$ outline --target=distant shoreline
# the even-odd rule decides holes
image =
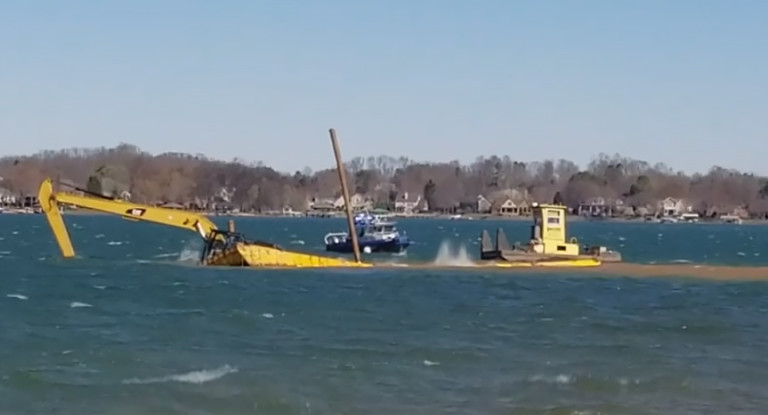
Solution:
[[[465,221],[472,220],[512,221],[517,222],[528,222],[532,220],[531,216],[511,216],[480,214],[451,215],[447,214],[415,214],[409,215],[393,214],[392,220],[421,219],[432,219]],[[306,218],[311,217],[344,219],[344,214],[337,214],[325,217],[306,215],[271,214],[257,213],[241,213],[226,215],[221,215],[209,212],[194,212],[210,218],[222,217],[227,218],[246,218],[250,217],[263,218]],[[568,222],[599,222],[622,223],[647,223],[641,218],[629,218],[617,217],[592,220],[578,215],[568,215]],[[83,209],[81,210],[67,210],[62,213],[66,216],[94,216],[109,215],[111,214]],[[742,225],[768,225],[768,220],[752,219],[744,219]],[[0,212],[0,215],[27,215],[36,213],[20,210],[6,210]],[[717,219],[700,219],[698,224],[726,224]]]

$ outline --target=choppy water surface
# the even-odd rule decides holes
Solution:
[[[201,268],[186,262],[200,246],[193,233],[102,217],[67,217],[79,259],[61,261],[43,216],[0,216],[0,409],[0,413],[115,414],[339,414],[438,414],[763,414],[768,405],[766,339],[767,283],[577,276],[554,272],[550,274],[402,271],[269,271]],[[747,226],[574,223],[570,229],[582,242],[607,244],[622,250],[626,259],[641,262],[705,262],[729,264],[764,264],[768,243],[768,227]],[[504,225],[510,240],[525,239],[528,223],[413,220],[400,223],[419,243],[406,255],[391,260],[434,259],[443,240],[465,245],[469,256],[475,256],[480,229]],[[238,230],[297,249],[320,252],[323,233],[344,227],[344,221],[283,219],[238,219]]]

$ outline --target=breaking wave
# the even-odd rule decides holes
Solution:
[[[156,383],[177,382],[195,384],[201,384],[213,381],[232,373],[236,373],[239,369],[228,365],[224,365],[215,369],[194,371],[185,373],[159,377],[139,379],[136,378],[124,380],[122,384],[149,384]]]

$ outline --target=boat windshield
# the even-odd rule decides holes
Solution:
[[[383,225],[378,225],[373,228],[377,232],[393,232],[394,230],[394,226],[390,224],[381,224]]]
[[[376,224],[374,225],[370,225],[359,228],[358,232],[358,236],[364,236],[365,234],[384,233],[394,232],[395,228],[393,224]]]

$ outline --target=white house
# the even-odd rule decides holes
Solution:
[[[687,211],[686,210],[684,202],[680,199],[668,197],[658,202],[658,206],[657,208],[661,216],[678,216]]]
[[[418,212],[420,210],[426,210],[424,206],[426,203],[426,201],[422,199],[421,195],[416,195],[415,197],[407,192],[404,192],[399,196],[395,202],[395,212],[402,214],[410,214]]]
[[[3,188],[0,187],[0,205],[12,205],[16,203],[16,198],[10,190]]]
[[[476,210],[478,213],[485,214],[490,213],[492,208],[492,202],[488,200],[485,196],[481,195],[477,195],[477,205]]]

